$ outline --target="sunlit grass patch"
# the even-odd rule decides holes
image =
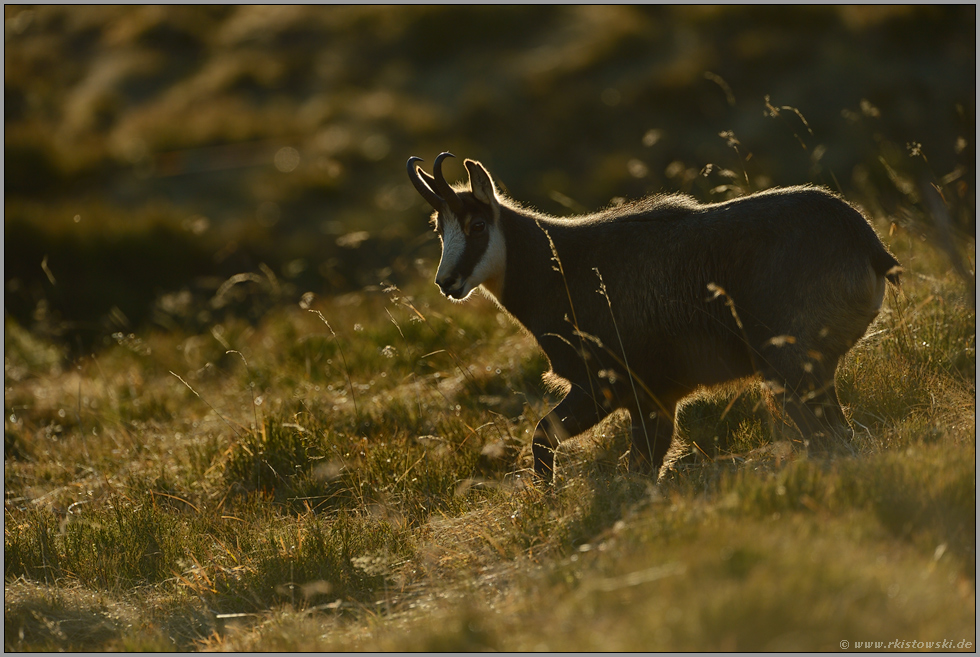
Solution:
[[[884,548],[888,540],[874,526],[873,516],[862,512],[823,517],[791,512],[755,517],[716,515],[711,508],[654,506],[606,536],[604,541],[556,570],[563,575],[551,580],[552,585],[532,584],[528,602],[509,611],[522,620],[507,619],[524,630],[520,637],[505,633],[514,645],[535,645],[551,649],[682,650],[705,649],[797,649],[802,646],[837,646],[843,637],[865,633],[878,638],[900,630],[962,632],[971,626],[972,613],[956,601],[972,594],[945,562],[936,563],[932,554],[925,558],[901,548]],[[529,634],[527,628],[545,625],[559,630],[546,636]],[[945,613],[921,613],[920,604],[929,608],[945,598]],[[924,576],[906,582],[910,567]]]
[[[586,544],[546,560],[541,552],[473,572],[469,562],[456,565],[468,571],[440,597],[419,599],[386,615],[370,614],[356,626],[338,626],[332,618],[278,616],[219,642],[228,650],[262,645],[285,646],[307,650],[328,650],[346,646],[362,649],[411,650],[424,646],[487,647],[503,650],[793,650],[816,646],[833,649],[843,640],[893,640],[896,635],[971,637],[973,587],[942,550],[924,554],[910,545],[893,542],[872,511],[858,509],[830,514],[805,510],[744,514],[725,505],[678,499],[647,504]]]
[[[892,295],[883,315],[872,327],[870,334],[844,359],[838,375],[838,389],[842,402],[850,408],[852,419],[861,427],[871,429],[873,433],[885,428],[900,426],[902,422],[917,415],[935,416],[944,413],[937,405],[937,399],[975,394],[976,332],[975,309],[968,307],[952,293],[959,287],[949,278],[939,286],[913,279],[904,284],[902,293]]]
[[[975,444],[965,432],[956,431],[941,441],[910,446],[903,450],[884,453],[868,461],[844,464],[837,494],[842,502],[871,509],[884,527],[895,536],[910,542],[925,553],[941,556],[947,552],[955,558],[968,576],[975,579],[976,521]]]
[[[101,650],[117,641],[125,632],[126,625],[134,620],[104,595],[69,586],[41,586],[21,580],[5,584],[5,597],[4,648],[9,651],[20,651],[26,649],[52,651],[74,651]],[[161,649],[173,649],[170,641],[160,641],[155,646]]]
[[[63,637],[11,607],[10,620],[27,627],[24,646],[168,646],[243,649],[414,649],[422,646],[512,649],[775,649],[832,645],[832,636],[867,630],[874,637],[903,627],[959,632],[965,622],[958,610],[963,591],[972,591],[975,552],[975,424],[967,382],[949,357],[902,360],[894,330],[897,314],[885,315],[876,327],[886,330],[859,345],[846,362],[840,388],[847,411],[860,423],[852,455],[810,460],[800,449],[784,451],[760,387],[752,381],[692,397],[682,409],[678,433],[692,453],[676,462],[660,484],[627,473],[624,458],[630,433],[624,416],[613,415],[593,432],[561,446],[554,487],[528,486],[526,432],[546,406],[538,379],[544,364],[531,347],[513,339],[492,308],[474,309],[464,334],[417,326],[431,350],[412,359],[385,307],[400,323],[403,306],[320,306],[331,322],[332,336],[320,318],[300,308],[283,309],[257,325],[227,323],[219,335],[145,337],[152,353],[140,353],[121,343],[85,362],[80,370],[44,370],[11,385],[14,391],[49,382],[82,393],[100,405],[82,406],[82,423],[65,421],[62,433],[39,441],[37,424],[59,419],[55,400],[24,407],[22,423],[6,426],[30,447],[8,465],[5,555],[8,584],[16,578],[57,586],[63,582],[106,597],[105,606],[72,612],[71,618],[100,613],[137,590],[151,590],[170,601],[150,604],[139,631],[104,624],[103,634]],[[920,376],[904,391],[886,382],[903,367]],[[922,583],[894,586],[911,568],[930,574]],[[136,413],[134,400],[159,398],[160,412]],[[965,339],[971,316],[947,320]],[[316,335],[308,350],[278,349]],[[561,630],[543,638],[531,630],[546,625]],[[57,608],[29,616],[60,619]],[[392,340],[399,352],[393,359],[382,350]]]
[[[117,591],[134,586],[159,583],[171,576],[176,563],[182,556],[186,539],[180,519],[156,507],[146,493],[146,499],[134,504],[119,503],[84,513],[80,504],[62,520],[49,510],[36,510],[25,513],[6,513],[5,552],[5,570],[11,578],[19,576],[52,584],[65,578],[70,578],[92,588]]]
[[[5,403],[5,565],[8,589],[23,583],[35,592],[7,609],[18,648],[391,649],[771,649],[833,647],[832,637],[865,629],[874,637],[911,627],[924,631],[961,631],[975,576],[975,488],[974,311],[961,303],[956,278],[912,279],[842,364],[837,389],[857,432],[849,452],[811,459],[753,379],[699,392],[681,405],[674,458],[659,482],[628,473],[629,422],[621,412],[558,448],[555,484],[544,486],[530,480],[529,431],[553,401],[539,380],[547,361],[490,303],[444,304],[422,284],[272,308],[255,320],[230,316],[204,329],[120,333],[89,357],[67,361],[66,352],[26,331],[10,331]],[[44,603],[43,586],[63,597]],[[909,572],[926,573],[909,585],[902,580]]]

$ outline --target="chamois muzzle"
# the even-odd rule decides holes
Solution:
[[[464,281],[457,275],[452,276],[452,277],[442,280],[437,279],[436,282],[442,292],[446,297],[456,299],[461,299],[463,296],[462,292],[464,288]]]

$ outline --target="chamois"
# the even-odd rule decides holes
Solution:
[[[566,395],[536,426],[531,443],[535,474],[548,477],[554,473],[554,452],[560,441],[588,430],[616,409],[627,409],[632,419],[630,469],[658,473],[672,440],[677,403],[697,388],[760,374],[812,449],[826,450],[833,438],[847,440],[853,434],[835,392],[835,373],[840,359],[863,335],[881,308],[887,281],[899,286],[901,267],[860,212],[825,188],[806,186],[773,189],[719,203],[702,204],[683,194],[653,196],[584,216],[557,219],[531,210],[502,195],[481,163],[467,159],[468,187],[449,185],[440,169],[449,152],[435,158],[432,176],[420,169],[416,156],[407,161],[409,179],[434,210],[434,224],[443,245],[435,282],[448,298],[461,301],[479,287],[531,334],[545,353],[552,368],[543,377]]]

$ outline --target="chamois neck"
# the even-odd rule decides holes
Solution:
[[[497,298],[498,302],[527,329],[536,334],[542,327],[542,303],[547,304],[550,300],[548,290],[554,287],[552,279],[558,276],[554,269],[553,255],[548,235],[553,233],[555,226],[551,218],[502,207],[500,219],[506,245],[506,265],[502,293]]]

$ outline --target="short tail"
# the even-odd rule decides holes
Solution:
[[[891,283],[896,286],[900,286],[900,277],[904,269],[899,262],[883,245],[879,243],[878,248],[873,251],[871,258],[871,264],[876,273],[885,277]]]
[[[890,252],[870,223],[868,219],[857,209],[845,203],[850,211],[847,215],[848,225],[855,230],[853,234],[862,251],[868,254],[871,266],[877,275],[881,276],[894,285],[900,287],[900,279],[903,269],[900,263]]]

